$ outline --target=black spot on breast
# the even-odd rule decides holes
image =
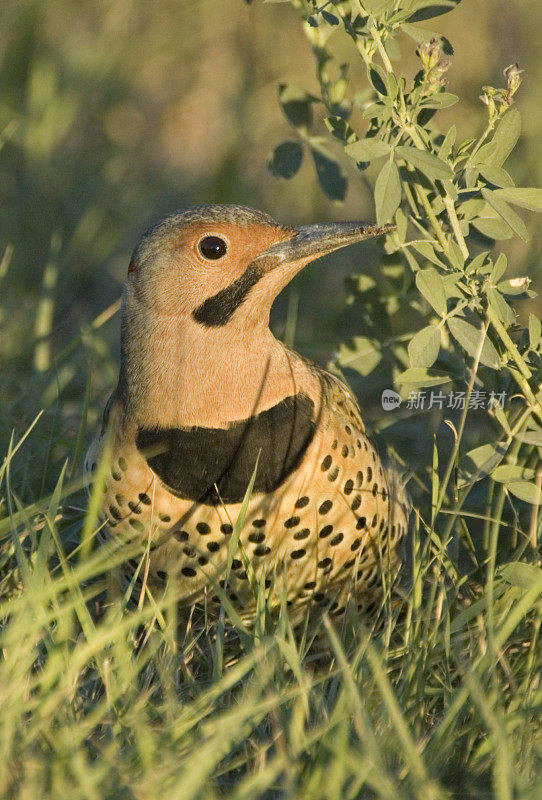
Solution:
[[[355,511],[360,507],[361,503],[361,497],[358,493],[354,498],[351,504],[351,508],[354,512]]]
[[[304,507],[308,505],[309,501],[309,497],[305,496],[302,496],[297,500],[295,504],[295,508],[299,509]]]
[[[293,535],[294,540],[302,540],[310,536],[310,529],[306,528],[303,529],[297,532]]]
[[[331,525],[326,525],[320,530],[319,534],[319,538],[325,538],[331,534],[333,530],[333,526]]]
[[[332,482],[338,477],[339,471],[338,467],[334,467],[328,474],[328,477],[327,475],[329,481]]]
[[[181,498],[216,506],[222,501],[226,503],[237,503],[242,501],[258,460],[253,493],[270,493],[276,490],[297,467],[312,439],[316,428],[313,401],[302,393],[289,397],[266,411],[223,429],[201,427],[160,429],[156,428],[139,428],[136,438],[137,447],[146,458],[147,462],[171,493]]]
[[[223,534],[228,535],[230,535],[233,531],[233,527],[230,523],[225,523],[220,526],[220,530]]]
[[[200,535],[208,535],[211,531],[210,527],[207,523],[203,522],[199,522],[196,526],[196,529]]]
[[[189,540],[189,535],[187,531],[181,530],[177,530],[173,532],[173,534],[174,538],[181,542],[185,542]]]
[[[259,281],[263,274],[261,269],[251,264],[240,277],[227,287],[206,300],[194,310],[192,315],[195,320],[206,327],[219,327],[225,325],[231,318],[239,306],[243,303],[252,287]]]
[[[332,507],[333,504],[331,500],[326,500],[320,505],[319,509],[319,513],[323,515],[327,514]]]
[[[259,528],[264,527],[266,523],[266,519],[257,519],[253,520],[252,525],[257,528]]]
[[[328,470],[332,463],[332,458],[329,454],[324,457],[324,458],[321,464],[321,470],[324,471]]]
[[[248,537],[248,541],[253,542],[251,543],[259,544],[265,540],[265,533],[261,532],[252,532]]]
[[[196,572],[193,568],[189,567],[182,567],[181,572],[184,576],[189,577],[194,577],[196,576]]]

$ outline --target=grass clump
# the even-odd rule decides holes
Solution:
[[[44,409],[24,434],[14,435],[15,394],[3,405],[0,528],[0,796],[8,798],[249,798],[538,798],[542,792],[541,660],[542,574],[539,555],[542,424],[541,322],[533,312],[521,328],[514,303],[530,294],[528,278],[506,277],[507,259],[497,243],[528,233],[516,209],[542,210],[542,190],[516,186],[504,166],[520,135],[520,117],[515,102],[522,74],[514,65],[506,71],[503,88],[483,87],[482,97],[488,111],[486,127],[460,142],[454,126],[438,130],[439,113],[459,100],[444,85],[450,71],[451,44],[417,24],[456,3],[381,0],[317,3],[293,0],[314,52],[320,95],[284,85],[278,98],[296,137],[275,148],[269,163],[273,174],[292,179],[306,152],[312,157],[321,186],[333,201],[345,197],[349,158],[353,180],[364,179],[374,189],[377,222],[397,225],[385,242],[381,278],[354,274],[348,281],[350,311],[357,316],[357,333],[340,346],[334,367],[345,372],[356,387],[396,388],[403,401],[398,412],[370,412],[371,428],[383,434],[409,472],[416,513],[405,560],[404,600],[400,607],[384,600],[377,626],[350,611],[339,630],[324,618],[317,643],[291,628],[285,607],[276,621],[268,620],[261,596],[255,629],[248,629],[226,607],[218,625],[180,618],[174,588],[133,607],[114,590],[114,570],[125,558],[145,559],[138,546],[96,547],[98,503],[86,505],[80,477],[81,456],[95,417],[94,396],[115,374],[104,331],[115,307],[107,310],[53,360],[48,341],[58,242],[53,240],[32,347],[33,372],[25,378],[24,391],[39,394]],[[369,83],[350,93],[347,64],[336,67],[332,44],[344,37],[353,44],[351,60],[363,59]],[[418,72],[404,75],[397,45],[418,50]],[[10,248],[4,250],[0,280],[8,285]],[[79,375],[79,395],[57,391]]]

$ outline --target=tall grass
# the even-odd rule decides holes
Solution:
[[[542,795],[541,661],[542,573],[540,566],[540,323],[531,304],[523,330],[516,321],[516,298],[528,302],[529,285],[507,276],[498,236],[527,229],[513,206],[539,208],[540,192],[516,187],[496,153],[511,152],[517,138],[517,108],[523,109],[516,71],[508,72],[501,87],[485,89],[487,117],[462,143],[447,124],[439,131],[440,109],[454,100],[443,84],[447,42],[414,30],[435,3],[372,0],[321,4],[293,2],[313,52],[319,91],[288,85],[280,89],[280,104],[292,129],[288,147],[275,151],[270,163],[275,174],[292,176],[300,153],[317,167],[316,177],[332,197],[360,178],[375,196],[378,219],[396,221],[398,231],[387,238],[380,271],[348,279],[348,333],[334,363],[367,398],[393,386],[403,394],[400,411],[369,410],[368,425],[388,442],[408,472],[415,511],[401,578],[401,603],[386,594],[375,618],[363,618],[352,608],[339,626],[324,617],[317,631],[292,630],[285,602],[278,619],[270,618],[258,586],[257,625],[248,629],[226,601],[218,622],[179,610],[173,586],[134,605],[116,582],[116,568],[129,557],[145,565],[146,552],[137,545],[97,546],[99,492],[88,502],[82,487],[81,462],[106,392],[115,380],[115,300],[80,332],[65,331],[59,348],[54,327],[72,290],[62,277],[71,230],[35,232],[31,242],[15,236],[0,260],[0,318],[4,333],[1,354],[5,364],[0,432],[6,448],[0,472],[0,798],[260,798],[487,798],[534,800]],[[36,176],[72,121],[80,99],[37,64],[28,136],[16,146],[29,155],[26,174]],[[429,391],[506,393],[505,407],[458,410],[407,408],[407,397]],[[115,240],[105,206],[97,203],[82,211],[72,255],[91,245],[96,232],[110,232],[98,250]],[[39,240],[45,269],[32,304],[23,291],[20,267]],[[408,52],[420,47],[414,71],[398,59],[397,44]],[[274,19],[297,31],[296,17],[279,4]],[[295,338],[296,299],[291,295],[286,337]],[[9,208],[22,214],[30,206],[22,190]],[[348,51],[354,85],[335,60]],[[56,124],[45,100],[65,108]],[[473,7],[458,8],[467,27]],[[3,142],[16,134],[5,120]]]

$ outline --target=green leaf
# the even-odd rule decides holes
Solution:
[[[431,242],[424,240],[414,241],[410,242],[410,245],[425,258],[434,264],[443,268],[446,269],[446,265],[444,263],[436,254],[434,246]]]
[[[515,313],[505,300],[501,293],[496,288],[490,287],[487,293],[488,295],[489,304],[494,312],[496,313],[501,322],[507,326],[514,324],[516,317]]]
[[[508,583],[513,586],[517,586],[524,589],[530,589],[540,582],[542,574],[541,568],[533,564],[522,562],[510,562],[499,568],[499,573],[504,579]]]
[[[440,347],[440,330],[434,326],[430,325],[418,332],[409,343],[408,350],[410,362],[412,367],[431,367],[438,358]]]
[[[479,348],[482,333],[481,329],[464,319],[456,317],[452,317],[447,322],[448,327],[453,336],[463,348],[469,356],[475,358]],[[480,357],[480,363],[497,370],[500,366],[501,360],[497,351],[486,335]]]
[[[412,147],[400,145],[394,149],[397,155],[419,170],[424,174],[431,179],[439,179],[444,180],[453,178],[453,171],[449,164],[444,161],[435,154]]]
[[[412,385],[418,387],[429,387],[438,385],[452,381],[452,376],[448,373],[434,369],[429,368],[413,367],[406,370],[397,377],[397,381],[401,384]]]
[[[312,110],[311,106],[315,98],[303,90],[291,84],[281,84],[279,87],[279,101],[285,115],[294,128],[295,128],[305,135],[309,134],[312,124]]]
[[[442,15],[447,13],[455,8],[459,1],[460,0],[421,0],[423,1],[416,4],[416,9],[410,18],[412,22],[420,21]]]
[[[447,312],[446,296],[444,282],[437,270],[431,267],[431,268],[419,271],[416,275],[416,285],[418,289],[427,301],[441,317],[445,316]]]
[[[322,12],[322,16],[329,25],[335,26],[339,24],[339,18],[327,11],[323,10]]]
[[[542,446],[542,430],[535,430],[531,431],[524,431],[516,434],[516,439],[526,444],[537,446]]]
[[[494,146],[493,152],[486,159],[485,163],[498,167],[502,166],[514,148],[519,138],[521,131],[521,117],[519,111],[515,108],[510,108],[499,122],[497,126],[492,140],[490,144]]]
[[[395,222],[397,227],[396,234],[397,239],[402,245],[405,241],[407,232],[408,220],[401,208],[398,208],[395,215]]]
[[[473,219],[470,224],[486,237],[490,239],[499,240],[509,239],[513,236],[513,232],[509,225],[507,224],[501,219],[493,217],[488,217],[484,218]]]
[[[512,178],[503,168],[495,166],[482,164],[478,168],[480,174],[490,183],[500,187],[513,187],[514,185]]]
[[[468,485],[480,480],[490,473],[502,460],[507,450],[504,445],[495,446],[491,444],[485,444],[471,450],[462,456],[459,461],[458,478],[458,486],[461,487]]]
[[[532,313],[531,313],[529,317],[529,321],[528,326],[530,347],[534,350],[538,349],[542,339],[542,323],[539,317]]]
[[[434,38],[438,39],[442,38],[439,33],[429,29],[420,27],[409,23],[404,23],[401,27],[401,31],[418,43],[427,42]],[[389,21],[394,23],[402,20],[408,17],[413,12],[404,10],[393,15]]]
[[[358,336],[341,343],[337,356],[339,364],[344,368],[354,369],[363,376],[368,376],[380,362],[382,357],[380,351],[373,341],[365,337]]]
[[[506,272],[507,266],[508,264],[506,255],[504,253],[500,253],[496,260],[490,275],[491,280],[494,284],[498,282]]]
[[[386,73],[378,64],[372,63],[368,70],[368,76],[370,81],[377,93],[385,97],[388,95],[388,88],[386,82]]]
[[[542,501],[542,496],[541,489],[537,484],[522,480],[520,481],[514,481],[506,485],[506,487],[514,496],[524,501],[533,505],[540,505]]]
[[[491,474],[493,480],[500,483],[507,483],[513,481],[524,480],[528,480],[534,477],[534,470],[530,469],[526,469],[519,465],[505,464],[496,467]]]
[[[376,180],[375,187],[375,202],[377,223],[381,225],[391,221],[401,201],[401,186],[398,169],[394,161],[386,161]]]
[[[451,263],[457,270],[462,271],[464,267],[465,258],[458,244],[454,239],[450,239],[448,243],[447,251],[447,255]]]
[[[302,145],[296,141],[288,140],[279,144],[270,155],[267,162],[267,166],[270,173],[274,176],[279,178],[290,179],[297,173],[302,163],[303,153]]]
[[[391,149],[389,144],[378,139],[374,138],[367,138],[350,144],[345,147],[345,153],[358,162],[370,162],[375,159],[389,154]]]
[[[520,188],[512,187],[508,187],[495,190],[494,194],[501,199],[514,205],[537,212],[542,212],[542,189],[530,187]]]
[[[527,242],[529,238],[525,224],[521,218],[514,212],[506,202],[496,195],[496,191],[482,189],[481,193],[484,198],[500,216],[523,241]]]
[[[340,203],[344,201],[347,187],[347,179],[340,164],[326,149],[319,145],[311,144],[311,151],[315,164],[318,180],[322,189],[329,198],[334,202]]]
[[[457,131],[455,126],[452,126],[448,131],[443,141],[439,148],[438,156],[443,160],[450,156],[456,139]]]
[[[475,274],[479,271],[486,270],[489,265],[485,264],[489,251],[483,251],[474,257],[466,266],[465,270],[466,274],[471,275]]]
[[[459,97],[455,94],[444,92],[440,92],[423,99],[419,106],[423,108],[440,109],[449,107],[454,105],[459,101]]]
[[[370,14],[375,14],[392,8],[395,4],[394,0],[365,0],[363,4],[364,9]]]
[[[346,121],[342,117],[330,115],[324,119],[327,128],[334,137],[345,143],[354,143],[356,140],[356,133]]]

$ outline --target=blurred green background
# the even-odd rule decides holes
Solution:
[[[350,188],[344,206],[331,205],[318,187],[312,163],[306,161],[294,181],[279,181],[267,174],[266,157],[275,144],[292,135],[276,101],[278,82],[290,82],[315,91],[314,61],[295,12],[288,4],[245,3],[240,0],[123,0],[72,2],[65,0],[3,0],[0,33],[0,252],[5,254],[0,276],[1,435],[6,438],[13,427],[20,431],[42,405],[49,409],[49,425],[40,425],[40,435],[61,448],[76,436],[88,374],[93,375],[90,427],[115,379],[119,318],[105,325],[98,338],[86,330],[91,320],[118,298],[132,248],[145,228],[163,214],[196,202],[236,202],[263,208],[285,223],[357,217],[374,220],[371,194],[351,164]],[[461,97],[461,104],[441,114],[442,125],[457,124],[460,138],[473,135],[485,125],[486,110],[478,98],[483,84],[503,85],[502,69],[515,60],[525,72],[518,102],[524,119],[524,136],[507,168],[521,185],[542,185],[542,102],[542,5],[528,0],[464,0],[452,13],[425,23],[446,35],[455,48],[448,89]],[[282,336],[298,302],[295,347],[324,364],[344,337],[356,333],[356,316],[344,310],[343,280],[349,273],[378,270],[379,247],[373,243],[335,255],[303,272],[278,301],[273,317],[274,329]],[[535,288],[542,288],[540,261],[542,234],[535,230],[536,217],[525,215],[532,237],[528,247],[516,240],[503,243],[515,274],[529,274]],[[330,43],[344,60],[353,59],[352,92],[365,87],[365,69],[348,41],[336,37]],[[408,67],[418,69],[411,40],[401,43]],[[83,330],[83,345],[70,360],[63,351]],[[39,336],[50,331],[52,335],[38,346]]]

